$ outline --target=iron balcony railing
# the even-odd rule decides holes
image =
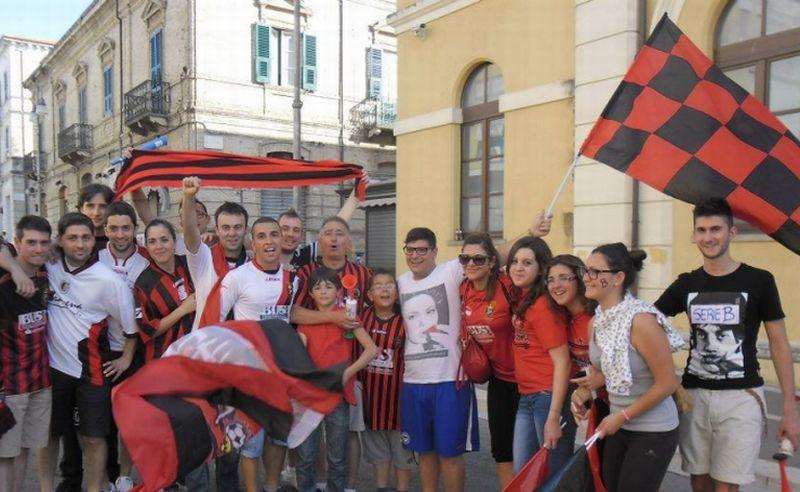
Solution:
[[[369,132],[373,130],[389,130],[393,129],[396,118],[396,104],[394,100],[381,99],[376,97],[368,97],[352,108],[350,112],[350,123],[352,128],[357,132]]]
[[[170,108],[170,85],[166,82],[158,80],[146,80],[125,94],[125,99],[124,108],[126,125],[131,125],[146,117],[153,116],[158,116],[165,117],[169,114]]]
[[[91,125],[82,123],[76,123],[59,132],[58,137],[58,144],[59,156],[62,160],[75,154],[81,157],[89,156],[93,147],[92,131],[93,129]],[[85,153],[86,155],[80,155]]]
[[[38,176],[44,175],[46,169],[47,157],[47,152],[42,152],[32,151],[24,156],[23,161],[23,166],[21,171],[32,176],[37,176],[37,163],[39,171]],[[37,159],[37,153],[38,155],[38,162]]]

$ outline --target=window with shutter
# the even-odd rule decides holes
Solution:
[[[302,85],[304,90],[313,91],[316,89],[317,77],[317,49],[316,36],[308,34],[303,35],[304,52],[303,75],[303,81]]]
[[[88,122],[87,106],[86,87],[82,87],[78,93],[79,123],[84,124]]]
[[[379,99],[382,92],[382,55],[383,53],[381,49],[371,47],[367,49],[367,67],[368,97],[376,98]]]
[[[103,88],[104,112],[104,116],[109,116],[113,114],[113,76],[112,67],[110,66],[103,71]]]
[[[158,30],[151,36],[150,45],[150,54],[151,80],[154,84],[154,90],[156,87],[156,82],[160,82],[162,79],[163,53],[162,38],[162,31]],[[157,84],[159,91],[160,89],[160,84]]]
[[[263,24],[253,24],[253,66],[254,82],[263,84],[270,83],[270,74],[271,70],[270,63],[270,26]]]

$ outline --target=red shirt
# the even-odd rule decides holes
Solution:
[[[515,382],[514,358],[512,347],[514,336],[511,307],[509,299],[510,295],[511,281],[506,275],[501,274],[492,301],[485,301],[485,291],[477,291],[471,281],[465,280],[461,286],[462,308],[462,321],[467,331],[482,347],[490,360],[494,376],[501,380],[509,382]]]
[[[573,377],[583,368],[591,364],[589,356],[589,324],[593,316],[584,311],[576,315],[572,316],[568,326],[568,337],[569,349],[572,361],[571,377]]]
[[[554,365],[548,351],[552,349],[568,343],[567,328],[564,323],[550,310],[546,297],[541,295],[526,312],[524,321],[515,317],[513,321],[515,330],[514,347],[515,375],[521,394],[529,394],[552,389],[553,381]]]
[[[352,341],[345,338],[343,330],[337,325],[330,323],[325,324],[303,325],[298,325],[298,332],[304,334],[307,340],[306,348],[312,360],[318,368],[325,368],[340,364],[348,365],[351,361]],[[355,375],[346,384],[344,390],[344,397],[348,404],[355,405],[356,401],[354,385],[355,381]]]

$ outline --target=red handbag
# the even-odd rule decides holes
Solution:
[[[490,361],[488,356],[479,343],[467,331],[463,313],[465,312],[466,282],[465,280],[460,290],[462,309],[462,320],[459,340],[462,351],[460,362],[461,369],[467,380],[477,384],[487,383],[493,372]]]

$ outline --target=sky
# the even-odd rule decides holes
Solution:
[[[57,41],[80,16],[85,9],[91,2],[91,0],[0,0],[0,35],[14,35],[43,40]]]

